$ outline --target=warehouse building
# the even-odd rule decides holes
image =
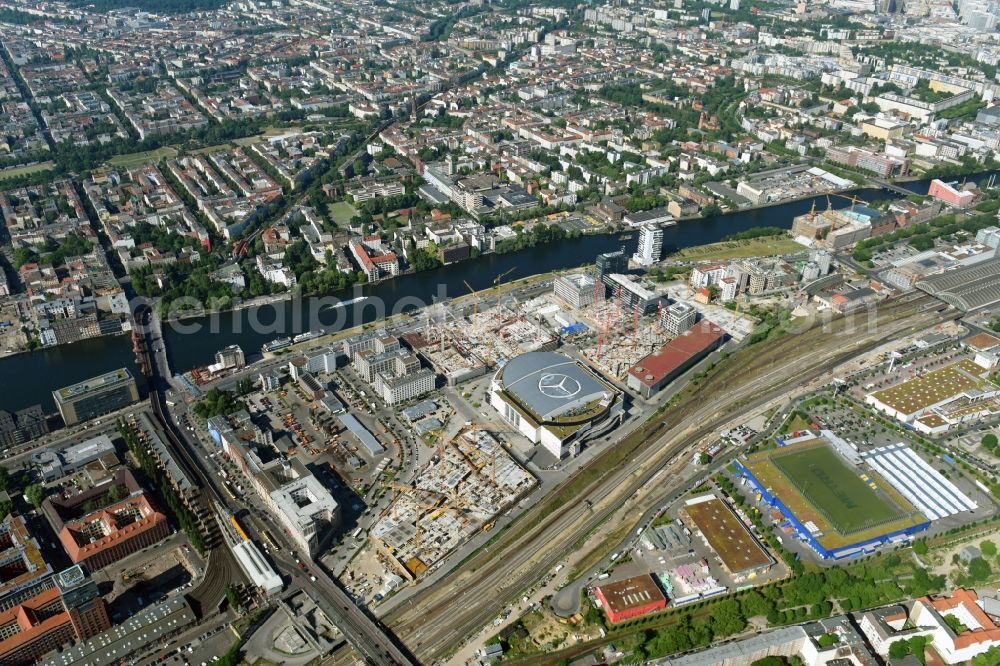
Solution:
[[[983,415],[1000,411],[997,399],[1000,395],[1000,388],[989,379],[990,372],[967,357],[960,361],[926,373],[888,388],[868,394],[865,398],[867,404],[923,432],[934,433],[941,432],[958,423],[977,420]]]
[[[584,440],[620,422],[623,414],[621,391],[602,380],[580,363],[566,356],[551,352],[530,352],[513,358],[496,373],[491,384],[491,404],[502,416],[532,442],[540,444],[558,459],[578,453]]]
[[[594,588],[595,594],[611,623],[615,624],[625,620],[634,618],[664,609],[666,605],[666,598],[651,575],[646,574],[601,585]]]
[[[646,398],[652,397],[667,385],[724,343],[726,334],[723,329],[708,320],[703,320],[669,342],[657,352],[649,355],[642,359],[628,371],[627,386]]]
[[[135,655],[152,645],[164,645],[171,638],[195,623],[196,617],[186,598],[182,595],[173,597],[130,615],[124,622],[47,658],[41,666],[114,666],[125,663]]]

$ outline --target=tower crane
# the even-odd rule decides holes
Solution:
[[[474,303],[474,316],[479,314],[479,308],[480,298],[478,294],[465,279],[463,281],[471,295],[475,298]]]
[[[493,283],[494,287],[499,288],[502,279],[514,272],[517,268],[516,266],[500,274],[494,279]]]

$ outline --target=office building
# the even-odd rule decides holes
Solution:
[[[654,284],[641,281],[634,276],[621,274],[607,274],[605,278],[604,284],[610,289],[611,297],[615,299],[622,311],[630,314],[637,311],[642,315],[649,314],[655,311],[663,299],[654,289]]]
[[[68,556],[74,564],[85,564],[90,571],[98,570],[160,541],[169,536],[171,532],[167,517],[154,506],[127,468],[120,468],[112,480],[66,499],[59,495],[50,496],[42,503],[42,509]]]
[[[832,254],[826,248],[817,248],[812,251],[810,255],[810,261],[815,263],[819,271],[819,275],[822,276],[827,275],[830,271],[832,264]]]
[[[32,452],[30,460],[44,481],[50,482],[83,469],[87,465],[109,455],[117,463],[115,456],[115,446],[107,435],[103,434],[79,443],[68,446],[60,450],[46,448]]]
[[[53,391],[53,397],[65,424],[72,425],[119,409],[140,400],[135,380],[127,369],[121,368],[70,386]]]
[[[571,274],[557,277],[553,283],[554,294],[573,308],[583,308],[593,304],[598,295],[597,282],[590,274]]]
[[[49,432],[48,423],[40,405],[35,405],[13,412],[0,409],[0,447],[5,448],[18,445],[39,437]]]
[[[645,224],[640,228],[640,232],[637,250],[633,258],[636,263],[642,266],[650,266],[660,261],[662,253],[663,229],[653,224]]]
[[[597,271],[597,280],[603,284],[605,275],[610,274],[619,274],[628,272],[628,260],[623,249],[616,251],[607,253],[603,253],[597,256],[595,264]]]
[[[413,372],[396,376],[377,375],[374,385],[387,405],[394,406],[430,392],[435,388],[435,374],[430,368],[422,368]]]
[[[0,612],[0,663],[15,665],[30,664],[39,660],[46,654],[71,642],[86,640],[112,627],[108,611],[95,583],[80,565],[75,565],[53,577],[54,586],[40,591],[13,607]]]
[[[683,302],[677,302],[664,309],[662,313],[661,325],[666,332],[675,337],[689,329],[695,324],[697,317],[697,310],[692,306]]]
[[[307,475],[283,486],[271,493],[271,499],[276,509],[276,514],[298,547],[311,557],[319,555],[325,548],[340,520],[340,510],[337,503],[323,485],[313,475]]]
[[[221,369],[237,369],[245,367],[245,358],[243,350],[237,345],[230,345],[218,351],[215,356],[216,365],[221,366]]]

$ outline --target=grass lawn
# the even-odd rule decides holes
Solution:
[[[149,164],[154,164],[163,159],[172,159],[177,156],[178,152],[174,147],[166,146],[154,150],[129,154],[119,155],[112,157],[108,162],[113,166],[125,168],[132,168]]]
[[[47,170],[52,169],[54,164],[51,160],[27,166],[9,168],[0,171],[0,180],[4,180]]]
[[[349,224],[351,219],[357,214],[357,210],[349,203],[344,201],[329,204],[327,209],[330,216],[338,226],[345,226]]]
[[[809,421],[804,418],[797,412],[794,411],[790,419],[787,423],[787,433],[792,433],[809,429],[811,429],[812,425]]]
[[[786,453],[778,452],[772,456],[772,462],[800,491],[810,503],[823,511],[840,533],[851,533],[872,524],[900,517],[902,513],[899,508],[884,500],[861,479],[856,471],[849,468],[840,460],[836,453],[826,446],[816,446]]]
[[[805,251],[804,247],[787,236],[783,235],[746,240],[721,242],[686,248],[670,256],[669,258],[690,261],[733,259],[757,256],[773,256]]]

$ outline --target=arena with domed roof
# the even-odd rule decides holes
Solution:
[[[533,443],[540,444],[555,457],[560,458],[577,453],[586,439],[609,430],[621,422],[623,413],[622,392],[602,379],[582,363],[565,355],[553,352],[529,352],[511,359],[495,374],[491,384],[491,404],[504,418]]]

